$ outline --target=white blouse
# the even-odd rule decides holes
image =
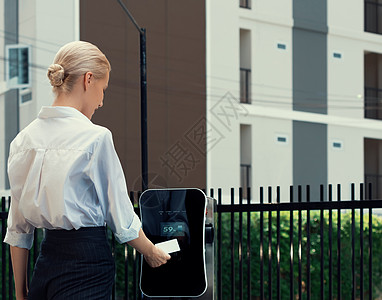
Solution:
[[[61,229],[78,229],[82,227],[104,226],[106,224],[111,228],[118,242],[122,243],[138,238],[141,223],[133,208],[129,198],[124,175],[121,165],[114,147],[111,133],[108,129],[94,124],[84,115],[73,107],[43,107],[35,120],[17,135],[11,144],[8,162],[8,172],[11,191],[11,204],[9,212],[7,233],[4,242],[17,247],[31,249],[33,242],[34,228]]]

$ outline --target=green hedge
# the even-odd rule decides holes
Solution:
[[[240,289],[239,282],[239,213],[234,214],[235,281],[231,280],[231,213],[223,213],[222,218],[222,277],[223,299],[230,299],[232,287],[237,298]],[[341,216],[341,281],[342,299],[351,299],[352,273],[352,243],[351,238],[352,216],[351,212],[342,211]],[[321,274],[320,211],[310,211],[310,249],[311,299],[320,299]],[[290,299],[290,212],[280,212],[280,262],[281,278],[280,282],[282,299]],[[260,213],[256,212],[250,215],[251,264],[251,299],[257,299],[260,295]],[[381,261],[382,255],[382,218],[373,214],[372,220],[373,276],[373,298],[377,299],[381,295],[382,285],[382,265]],[[329,211],[324,211],[324,268],[325,298],[329,299]],[[368,259],[369,239],[369,215],[364,213],[363,239],[364,243],[364,297],[369,295],[369,263]],[[307,276],[307,212],[302,212],[302,265],[303,299],[307,298],[306,284]],[[332,280],[333,288],[333,297],[337,300],[337,211],[332,212],[332,240],[333,274]],[[277,270],[276,252],[277,236],[277,225],[276,212],[273,212],[271,217],[272,223],[272,298],[276,298]],[[357,294],[356,299],[360,295],[360,215],[356,212],[355,221],[355,259]],[[298,212],[294,212],[293,216],[294,294],[298,296]],[[268,300],[268,212],[264,212],[264,228],[263,232],[264,240],[264,298]],[[248,283],[247,272],[247,213],[243,213],[243,281],[244,299],[247,299],[246,292]]]

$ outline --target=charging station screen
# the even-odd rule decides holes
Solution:
[[[142,194],[140,201],[142,228],[146,235],[154,244],[176,238],[180,247],[180,251],[171,253],[171,259],[164,265],[158,268],[151,268],[143,258],[142,262],[141,283],[141,289],[144,294],[149,297],[196,297],[202,295],[205,291],[207,287],[204,260],[204,227],[206,207],[206,197],[202,191],[195,189],[175,189],[173,190],[148,190]]]
[[[185,222],[162,222],[160,223],[161,231],[161,236],[170,237],[176,237],[185,236],[185,231],[184,231],[187,226]]]

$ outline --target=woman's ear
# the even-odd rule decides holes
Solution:
[[[89,87],[93,79],[93,75],[92,72],[89,72],[85,73],[83,80],[84,86],[84,90],[86,91]]]

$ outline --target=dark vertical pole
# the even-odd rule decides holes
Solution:
[[[2,245],[2,290],[2,299],[6,299],[6,275],[5,277],[6,271],[6,251],[9,247],[4,242]],[[6,217],[2,218],[2,237],[4,237],[6,233],[6,221],[5,223]],[[2,212],[5,212],[5,197],[3,197],[2,196],[1,201]]]
[[[13,299],[13,289],[14,285],[13,282],[13,272],[12,261],[10,252],[9,250],[8,263],[9,268],[8,279],[8,299]],[[6,247],[9,249],[9,246]]]
[[[294,280],[293,261],[294,250],[293,245],[293,210],[290,210],[290,255],[290,299],[294,299]],[[293,186],[291,186],[290,189],[290,202],[293,203]]]
[[[352,252],[351,250],[352,256],[352,298],[353,300],[355,299],[356,291],[356,286],[355,267],[355,210],[353,207],[352,212],[352,221],[351,236]],[[355,201],[355,186],[353,182],[351,185],[351,200],[354,201]]]
[[[133,278],[134,292],[134,297],[139,300],[142,300],[143,296],[143,294],[139,292],[139,282],[138,277],[139,279],[140,270],[142,255],[135,249],[133,249],[134,252],[133,257],[134,261],[133,262],[134,265],[133,270],[134,274]],[[139,191],[136,198],[134,196],[132,199],[133,207],[135,202],[135,199],[137,199],[137,202],[140,197],[141,197],[142,193],[143,192]]]
[[[147,78],[146,55],[146,29],[141,27],[140,34],[140,73],[141,95],[141,145],[142,177],[142,191],[146,190],[148,186],[148,151],[147,128]]]
[[[242,300],[243,298],[243,255],[242,257],[243,249],[243,222],[243,214],[241,211],[239,214],[239,263],[239,299]],[[242,201],[243,193],[242,188],[239,188],[239,204],[242,205]]]
[[[251,299],[251,226],[250,228],[251,222],[251,213],[249,209],[248,208],[247,215],[247,299]],[[247,191],[248,206],[249,205],[251,204],[251,190],[248,186]]]
[[[341,300],[341,211],[339,208],[337,211],[337,300]],[[341,200],[341,187],[339,183],[337,186],[337,201],[340,202]]]
[[[126,300],[129,300],[129,276],[129,271],[128,264],[129,266],[128,257],[128,245],[126,242],[125,247],[125,286]],[[134,191],[130,191],[130,200],[134,208],[134,200],[135,196],[134,195]],[[134,265],[134,255],[131,259]],[[135,274],[132,270],[133,278],[134,279]]]
[[[137,264],[136,266],[137,259],[137,252],[134,248],[133,251],[133,299],[136,300],[137,300],[138,291],[137,288]]]
[[[129,300],[129,249],[127,243],[125,243],[125,278],[125,299],[128,300]]]
[[[297,299],[302,299],[302,212],[300,208],[298,211],[298,292],[299,298]],[[302,186],[298,184],[298,202],[301,203],[302,201]]]
[[[218,300],[222,300],[222,213],[218,212],[217,220],[218,224],[218,230],[217,234],[218,238],[217,244],[218,242],[218,249],[217,256],[218,254],[217,260],[218,258],[217,267],[217,292]],[[222,191],[220,187],[218,190],[218,205],[221,206],[222,204]]]
[[[281,293],[280,274],[280,212],[278,209],[277,214],[277,299],[280,300],[281,300]],[[276,198],[278,205],[280,202],[280,188],[281,187],[277,186],[277,193]]]
[[[231,299],[234,300],[235,298],[235,267],[234,263],[235,249],[234,245],[235,241],[234,236],[234,212],[231,212]],[[231,204],[234,205],[234,188],[231,188]]]
[[[272,212],[270,209],[268,212],[268,299],[272,299]],[[272,203],[272,188],[268,186],[268,204]]]
[[[364,276],[363,271],[364,273],[364,264],[363,260],[364,252],[363,231],[363,210],[361,207],[360,212],[360,300],[364,300]],[[361,182],[360,187],[360,201],[364,201],[364,186]]]
[[[112,234],[111,241],[111,247],[113,259],[115,262],[116,258],[115,243],[115,238],[114,234]],[[116,284],[114,281],[113,285],[112,294],[112,300],[115,300],[116,298]]]
[[[263,232],[263,211],[261,211],[260,214],[260,299],[263,300],[264,300],[264,255],[263,251],[264,247]],[[260,204],[263,204],[263,187],[260,187]]]
[[[332,210],[329,210],[329,283],[328,281],[329,287],[329,299],[333,299],[333,292],[332,287],[333,289],[332,276],[333,269],[332,264]],[[329,202],[332,202],[332,186],[330,183],[329,188]]]
[[[117,0],[117,1],[134,25],[140,34],[140,81],[141,103],[141,146],[142,184],[142,191],[146,190],[148,186],[148,153],[147,146],[148,148],[147,135],[147,82],[146,51],[146,29],[139,26],[127,8],[121,0]]]
[[[373,279],[372,272],[372,252],[373,254],[372,247],[372,210],[373,209],[369,208],[369,300],[373,299],[373,288],[372,281],[373,283],[372,277]],[[372,200],[372,185],[373,184],[369,183],[369,200]]]
[[[323,209],[321,209],[320,214],[320,235],[321,255],[321,295],[320,299],[324,300],[325,296],[324,291],[324,213]],[[323,202],[324,200],[324,186],[322,185],[320,185],[320,202]]]
[[[311,298],[311,278],[310,267],[311,263],[310,256],[310,210],[307,210],[307,257],[307,271],[306,269],[307,275],[307,300],[310,300]],[[308,204],[310,201],[310,187],[308,184],[306,187],[306,200]]]

